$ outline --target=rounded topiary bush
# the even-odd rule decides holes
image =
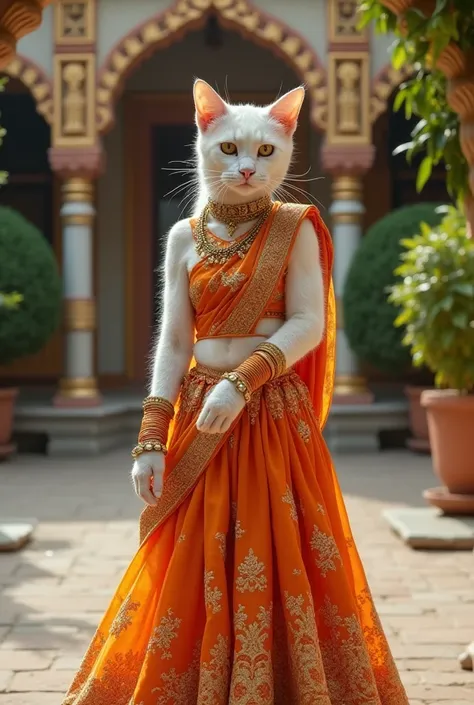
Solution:
[[[61,284],[56,261],[52,249],[39,230],[19,213],[9,208],[0,207],[0,292],[7,295],[14,292],[22,296],[19,305],[14,308],[0,306],[0,364],[8,364],[19,358],[39,351],[57,328],[60,320],[61,304]]]
[[[409,367],[411,360],[409,350],[402,345],[403,329],[395,328],[394,322],[399,312],[388,300],[387,289],[396,282],[394,271],[400,263],[400,255],[403,249],[400,243],[402,239],[411,237],[418,232],[420,223],[424,221],[430,225],[437,225],[443,216],[435,211],[442,204],[420,203],[395,210],[373,225],[365,235],[355,255],[347,276],[343,297],[344,325],[350,347],[359,359],[383,372],[396,373]]]

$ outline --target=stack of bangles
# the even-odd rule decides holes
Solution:
[[[223,378],[231,382],[244,397],[246,402],[249,402],[253,393],[258,389],[268,382],[279,377],[286,371],[287,367],[286,359],[284,354],[276,345],[267,342],[258,346],[252,355],[243,363],[238,368],[231,372],[224,373]]]
[[[156,452],[161,452],[166,455],[167,451],[166,445],[169,426],[174,416],[174,407],[169,401],[161,397],[148,396],[143,403],[143,416],[137,444],[133,449],[131,454],[134,459],[138,458],[142,453],[155,451]]]

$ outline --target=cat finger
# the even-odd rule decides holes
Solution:
[[[226,417],[220,414],[216,415],[212,422],[209,426],[209,433],[216,434],[220,433],[222,425],[225,420]]]
[[[219,430],[219,433],[224,433],[228,431],[230,427],[231,423],[230,417],[226,416],[224,416]]]
[[[138,494],[148,505],[152,506],[156,506],[157,502],[156,498],[153,494],[151,487],[150,478],[149,476],[141,475],[138,479],[139,490]]]

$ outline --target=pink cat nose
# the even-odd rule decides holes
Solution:
[[[251,176],[255,174],[255,169],[240,169],[240,173],[244,176],[245,180],[249,180]]]

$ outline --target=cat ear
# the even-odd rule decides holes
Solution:
[[[288,134],[292,135],[296,129],[298,118],[305,96],[305,90],[302,86],[288,92],[270,106],[270,116],[280,123]]]
[[[213,121],[222,116],[227,112],[227,106],[214,89],[206,82],[200,79],[196,79],[193,92],[196,111],[196,121],[199,127],[203,132],[206,131]]]

